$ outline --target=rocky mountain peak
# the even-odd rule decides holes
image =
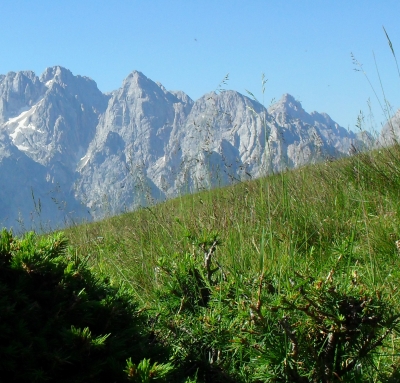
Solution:
[[[137,70],[133,70],[123,81],[123,83],[133,81],[138,81],[138,79],[149,80],[142,72]]]
[[[378,140],[378,144],[383,146],[396,144],[400,142],[400,109],[399,109],[383,127],[379,136]]]
[[[296,110],[299,108],[303,109],[302,108],[301,103],[297,100],[291,94],[285,93],[285,95],[284,93],[279,101],[279,103],[280,103]]]
[[[142,72],[134,70],[124,79],[122,85],[122,89],[134,89],[132,88],[145,89],[151,87],[155,85],[155,86],[159,87],[157,84],[145,76]]]
[[[140,99],[156,97],[164,97],[168,92],[162,85],[151,80],[147,77],[141,72],[137,70],[133,71],[124,79],[119,97],[123,96],[128,95],[135,98]]]
[[[44,88],[38,77],[31,71],[21,71],[19,72],[10,72],[0,78],[0,123],[7,121],[8,118],[14,117],[33,105],[40,97],[44,93]]]
[[[59,66],[55,66],[53,67],[49,67],[45,69],[45,70],[40,77],[40,81],[44,83],[47,83],[48,81],[55,80],[58,82],[66,82],[73,77],[74,77],[71,71],[63,67]]]
[[[286,115],[293,119],[300,118],[304,118],[307,114],[301,105],[300,101],[296,100],[291,94],[285,93],[278,102],[272,105],[268,110],[270,114],[275,115]]]

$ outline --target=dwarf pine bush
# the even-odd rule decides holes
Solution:
[[[390,355],[389,338],[400,330],[400,315],[382,292],[371,290],[357,271],[357,260],[353,259],[352,238],[338,246],[338,252],[325,261],[332,266],[326,276],[319,271],[305,272],[289,268],[281,276],[265,268],[259,275],[244,275],[241,271],[227,268],[217,260],[216,251],[221,242],[216,233],[208,235],[187,235],[194,247],[194,252],[160,258],[159,266],[159,306],[155,328],[158,337],[171,346],[175,363],[187,377],[196,373],[196,382],[279,382],[320,383],[343,382],[395,382],[398,377],[396,369],[378,367],[379,355]]]
[[[132,374],[127,374],[124,367],[139,363],[147,357],[159,357],[159,350],[151,341],[151,337],[132,297],[123,287],[113,287],[107,279],[94,275],[87,266],[85,261],[68,249],[66,240],[60,233],[41,238],[30,232],[20,239],[14,238],[11,232],[3,230],[0,236],[0,382],[122,382],[131,380]],[[163,371],[163,365],[157,365],[156,371]],[[151,381],[147,378],[136,381]],[[149,370],[154,374],[154,368]]]

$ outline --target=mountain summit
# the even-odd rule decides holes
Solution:
[[[235,91],[211,92],[194,101],[182,91],[169,91],[140,72],[134,71],[124,78],[121,88],[104,95],[89,77],[73,75],[68,69],[57,66],[46,69],[39,78],[32,71],[12,72],[0,76],[0,165],[3,188],[0,192],[0,221],[8,227],[23,223],[48,222],[53,226],[68,223],[69,219],[98,218],[188,192],[252,178],[318,161],[328,156],[335,157],[347,155],[351,145],[362,145],[361,137],[342,128],[325,113],[307,113],[293,96],[286,94],[268,110],[255,101]]]

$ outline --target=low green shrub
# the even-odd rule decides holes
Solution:
[[[155,343],[146,323],[131,295],[125,288],[112,286],[108,280],[93,274],[87,266],[85,261],[68,248],[66,240],[61,233],[42,238],[30,232],[20,239],[13,237],[11,232],[3,230],[0,236],[0,382],[57,382],[61,383],[74,382],[122,382],[131,380],[132,376],[123,368],[142,363],[150,357],[154,360],[163,360],[160,346]],[[138,381],[148,382],[150,378],[162,376],[152,376]],[[165,371],[164,365],[160,364],[157,371]]]
[[[360,273],[357,260],[353,260],[352,238],[337,246],[337,252],[325,260],[330,271],[324,275],[327,270],[294,270],[289,267],[278,276],[266,263],[259,275],[244,274],[242,270],[227,269],[218,262],[216,250],[220,242],[217,234],[213,233],[208,236],[187,235],[194,247],[194,252],[161,257],[158,268],[158,309],[155,326],[157,336],[173,349],[173,361],[188,376],[196,376],[197,382],[298,382],[302,383],[359,382],[391,382],[398,381],[395,358],[396,354],[393,339],[397,338],[400,327],[400,316],[389,296],[366,285]]]

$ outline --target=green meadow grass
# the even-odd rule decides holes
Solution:
[[[110,274],[116,283],[123,282],[132,288],[133,293],[144,309],[157,318],[167,311],[167,318],[156,331],[164,341],[175,345],[175,358],[190,358],[184,344],[199,348],[198,353],[207,350],[202,359],[226,373],[220,380],[228,381],[228,375],[238,381],[314,381],[311,375],[305,380],[278,380],[287,372],[264,370],[275,356],[254,367],[254,359],[266,356],[264,351],[257,357],[231,345],[237,337],[243,344],[249,341],[253,350],[267,346],[258,338],[239,336],[237,332],[251,333],[248,327],[257,326],[256,320],[247,318],[249,311],[253,319],[255,309],[264,327],[267,312],[275,305],[261,287],[267,279],[275,294],[282,294],[299,303],[299,296],[288,292],[294,284],[293,278],[309,278],[317,295],[321,286],[325,286],[328,296],[330,286],[343,287],[345,295],[368,296],[386,304],[392,313],[400,313],[399,293],[400,255],[396,242],[400,237],[400,145],[357,154],[349,158],[321,163],[247,182],[182,197],[98,222],[73,227],[65,231],[70,243],[78,253],[88,258],[93,269]],[[397,317],[393,314],[393,325],[382,341],[377,343],[371,360],[363,363],[361,374],[343,376],[346,380],[335,381],[398,382],[399,349]],[[179,294],[180,304],[163,306],[166,296],[159,293],[167,286],[171,296],[177,292],[173,280],[182,288],[185,277],[193,277],[192,270],[203,270],[202,280],[213,298],[212,307],[201,307],[184,315],[188,294],[186,289]],[[207,329],[209,325],[198,328],[197,318],[215,315],[219,315],[219,324],[212,327],[212,335]],[[209,250],[217,272],[207,279],[203,258]],[[189,326],[193,326],[194,338],[204,339],[203,346],[197,346],[184,337]],[[204,346],[207,342],[218,344],[212,350],[218,350],[218,358],[211,356],[211,349]],[[287,366],[289,345],[277,365]],[[197,381],[219,381],[205,375]],[[298,374],[308,375],[299,367],[293,367]],[[223,342],[220,334],[231,333]],[[171,325],[181,332],[165,328]],[[226,323],[220,318],[230,318]]]
[[[135,289],[143,301],[152,300],[157,279],[155,270],[159,258],[168,254],[193,250],[184,238],[188,232],[199,234],[218,232],[223,244],[218,247],[218,260],[228,267],[249,275],[259,273],[264,268],[279,270],[290,268],[311,268],[327,275],[330,269],[328,259],[340,254],[341,246],[348,242],[357,261],[358,273],[362,274],[365,282],[374,286],[389,286],[392,274],[396,272],[399,258],[395,242],[400,238],[399,214],[400,174],[400,145],[367,153],[361,153],[351,158],[327,162],[243,183],[186,196],[93,223],[72,227],[66,231],[71,244],[83,255],[88,256],[93,267],[112,274],[116,279],[125,281]]]

